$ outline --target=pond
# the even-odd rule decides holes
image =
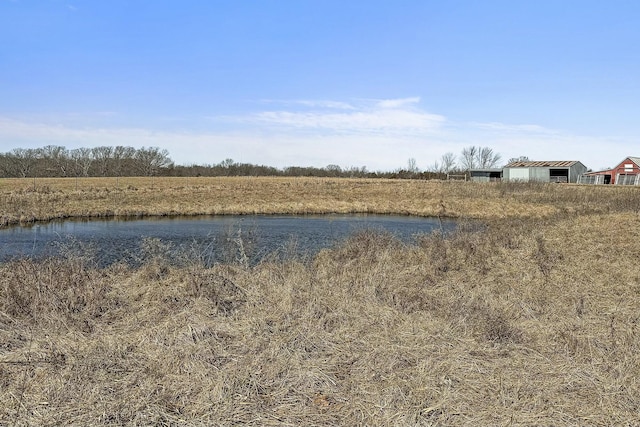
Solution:
[[[281,216],[210,216],[149,218],[133,220],[112,219],[69,220],[0,229],[0,262],[21,257],[39,258],[46,256],[60,256],[89,257],[100,266],[106,266],[116,262],[139,264],[150,256],[170,254],[170,258],[178,260],[182,257],[198,257],[207,264],[218,262],[256,262],[268,255],[291,256],[312,255],[347,238],[356,231],[373,230],[389,232],[404,242],[412,243],[417,235],[430,233],[438,229],[446,233],[455,229],[457,224],[454,220],[386,215],[332,215]]]

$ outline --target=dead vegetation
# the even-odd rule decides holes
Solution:
[[[437,199],[415,202],[457,212],[464,199],[490,206],[536,206],[548,215],[508,215],[487,221],[486,229],[463,227],[454,236],[426,235],[410,246],[383,232],[362,230],[310,260],[295,257],[269,258],[253,267],[236,260],[208,267],[196,256],[178,266],[165,262],[162,247],[150,244],[145,262],[137,269],[118,264],[107,269],[94,268],[90,257],[14,261],[0,266],[0,425],[439,425],[640,425],[640,330],[640,275],[635,254],[640,251],[639,191],[570,186],[482,186],[407,182],[407,194],[419,183]],[[391,191],[402,194],[401,187],[383,182]],[[421,210],[402,197],[408,210]],[[374,182],[361,185],[374,192]]]
[[[469,218],[540,218],[559,213],[605,213],[623,211],[640,212],[640,203],[637,188],[624,188],[613,186],[585,186],[546,184],[504,183],[485,185],[479,183],[382,179],[221,177],[217,178],[87,178],[76,180],[72,178],[0,179],[0,226],[71,217],[128,217],[214,214],[284,214],[353,213],[402,214],[424,216],[443,216]]]

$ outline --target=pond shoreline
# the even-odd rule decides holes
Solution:
[[[171,248],[171,252],[178,258],[190,251],[206,252],[208,258],[225,262],[225,257],[220,250],[243,249],[254,262],[294,242],[298,254],[314,254],[357,232],[366,231],[388,233],[401,241],[409,243],[416,235],[430,234],[436,231],[448,233],[458,227],[456,221],[431,218],[422,218],[399,215],[345,214],[315,214],[311,215],[231,215],[128,218],[93,218],[57,220],[7,228],[0,231],[0,262],[11,260],[15,257],[39,258],[43,256],[56,256],[73,251],[73,247],[83,248],[90,251],[100,265],[105,266],[121,260],[142,259],[144,246],[153,241]]]
[[[387,212],[357,211],[347,212],[325,211],[307,212],[303,213],[289,212],[273,212],[263,213],[259,212],[208,214],[210,213],[164,213],[158,214],[144,213],[140,213],[125,215],[119,215],[110,213],[87,215],[71,215],[42,218],[36,218],[22,219],[11,222],[8,221],[4,222],[0,218],[0,230],[15,227],[27,227],[54,222],[71,221],[112,220],[132,221],[146,219],[178,219],[182,217],[186,218],[205,217],[223,217],[242,216],[249,217],[258,215],[267,216],[313,216],[336,215],[364,215],[387,216],[402,216],[427,219],[437,219],[448,220],[457,219],[457,216],[443,216],[419,215],[403,212]]]
[[[380,179],[241,177],[218,177],[214,178],[157,178],[153,181],[137,178],[89,178],[76,180],[67,178],[39,178],[36,188],[30,179],[0,180],[0,227],[59,219],[117,217],[130,218],[207,215],[282,214],[286,215],[367,213],[467,219],[543,218],[567,209],[576,209],[576,205],[563,206],[565,195],[580,201],[580,209],[591,209],[588,199],[600,197],[601,189],[573,186],[556,186],[509,183],[489,184],[482,183]]]
[[[333,178],[227,177],[189,179],[183,178],[157,178],[153,180],[135,178],[82,178],[78,184],[71,178],[39,178],[40,186],[34,187],[30,179],[0,179],[0,227],[71,218],[132,218],[213,215],[249,215],[368,214],[467,219],[476,220],[529,219],[539,220],[560,214],[609,213],[602,200],[612,200],[618,209],[625,209],[636,203],[637,193],[634,188],[602,188],[594,186],[561,185],[538,183],[488,183],[410,180]]]

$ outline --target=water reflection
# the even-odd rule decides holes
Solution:
[[[91,256],[99,265],[103,266],[122,261],[132,264],[136,264],[151,256],[168,253],[178,263],[181,257],[201,257],[206,264],[222,261],[231,262],[242,261],[255,262],[270,254],[311,255],[344,239],[356,231],[370,229],[388,232],[406,242],[412,242],[415,236],[441,229],[445,232],[455,229],[456,221],[403,216],[369,215],[311,215],[307,216],[217,216],[148,218],[135,220],[103,219],[60,221],[38,224],[28,227],[17,227],[0,230],[0,263],[16,257],[30,257],[35,258],[52,255],[73,256]]]

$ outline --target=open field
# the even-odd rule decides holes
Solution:
[[[178,266],[170,266],[162,253],[154,252],[140,269],[117,265],[101,271],[93,266],[91,256],[0,264],[0,425],[304,425],[433,426],[522,425],[586,426],[640,425],[640,188],[333,179],[220,178],[131,181],[102,180],[81,180],[77,190],[72,180],[32,181],[0,180],[1,213],[5,223],[79,215],[141,215],[145,214],[367,212],[454,216],[483,219],[487,229],[463,229],[449,239],[438,235],[423,236],[415,246],[408,246],[381,232],[363,231],[312,258],[267,259],[257,265],[221,264],[206,269],[197,259],[186,259]]]
[[[394,213],[424,216],[446,216],[468,218],[539,218],[560,213],[608,213],[614,211],[640,210],[639,189],[608,186],[565,186],[554,184],[509,184],[485,185],[477,183],[378,179],[225,177],[221,178],[124,178],[0,179],[0,226],[11,224],[71,217],[140,216],[145,215],[252,214],[373,213]]]

